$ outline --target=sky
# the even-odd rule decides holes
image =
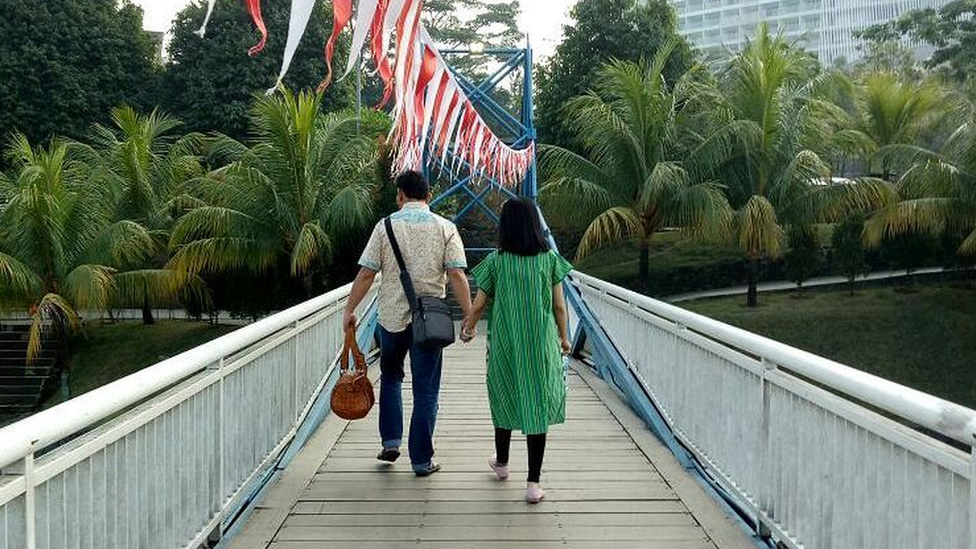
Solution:
[[[528,31],[537,58],[548,57],[559,42],[563,26],[568,20],[568,12],[575,0],[521,0],[523,14],[521,28]],[[167,31],[175,15],[192,0],[133,0],[144,9],[144,25],[147,30]],[[291,1],[289,0],[264,0],[268,1]]]

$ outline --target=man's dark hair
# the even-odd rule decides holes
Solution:
[[[550,248],[544,233],[538,208],[533,202],[525,198],[512,199],[506,201],[502,208],[499,229],[499,248],[504,253],[510,253],[521,256],[532,256],[547,252]]]
[[[423,175],[416,171],[406,171],[401,173],[396,177],[395,184],[396,188],[402,191],[406,197],[412,200],[426,200],[430,193],[430,188],[429,184]]]

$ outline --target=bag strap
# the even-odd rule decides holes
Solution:
[[[417,297],[411,276],[407,270],[401,251],[394,233],[391,218],[387,217],[384,221],[385,229],[395,257],[400,270],[400,280],[411,311],[415,313],[418,309]]]
[[[364,373],[367,371],[367,367],[365,357],[361,351],[356,340],[355,330],[349,330],[345,332],[345,339],[343,349],[340,357],[341,373],[345,373],[350,369],[349,358],[351,358],[357,372]]]

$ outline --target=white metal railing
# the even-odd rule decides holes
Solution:
[[[850,549],[857,548],[935,548],[976,549],[976,411],[943,400],[576,272],[571,280],[679,441],[703,464],[712,477],[778,539],[792,547]],[[966,452],[933,436],[931,432],[960,443]],[[865,404],[884,411],[888,417],[871,410]]]
[[[0,430],[0,549],[120,548],[196,548],[219,529],[226,513],[238,507],[263,472],[288,445],[333,371],[342,341],[342,314],[351,286],[346,286],[257,322]]]

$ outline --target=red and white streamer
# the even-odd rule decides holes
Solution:
[[[420,168],[426,159],[454,172],[465,170],[474,176],[489,178],[502,185],[513,186],[523,179],[534,157],[534,143],[516,151],[498,138],[477,112],[450,70],[421,22],[423,0],[360,0],[354,14],[353,0],[333,0],[334,18],[333,31],[324,50],[328,72],[319,89],[324,89],[332,80],[332,59],[339,34],[355,19],[352,44],[345,75],[355,69],[356,62],[368,40],[373,61],[384,84],[384,95],[380,107],[395,95],[391,141],[395,152],[394,167],[396,171]],[[312,12],[315,0],[292,0],[292,9],[284,58],[278,80],[279,84],[286,73]],[[263,48],[267,35],[261,16],[260,0],[245,0],[249,13],[262,34],[262,40],[248,52],[254,56]],[[214,5],[210,0],[207,19]],[[397,37],[390,51],[391,36]],[[207,21],[199,31],[202,37]]]
[[[394,166],[397,171],[421,168],[425,158],[453,171],[464,169],[477,176],[487,177],[503,185],[513,186],[523,179],[534,157],[534,144],[530,143],[525,149],[515,150],[499,139],[479,115],[450,70],[421,22],[423,0],[359,0],[355,21],[352,47],[347,64],[346,74],[352,71],[368,35],[372,35],[371,47],[373,59],[386,88],[384,103],[392,92],[396,97],[391,138],[395,153]],[[393,50],[393,66],[389,64],[389,38],[395,29],[396,41]],[[337,21],[346,13],[337,8]]]

